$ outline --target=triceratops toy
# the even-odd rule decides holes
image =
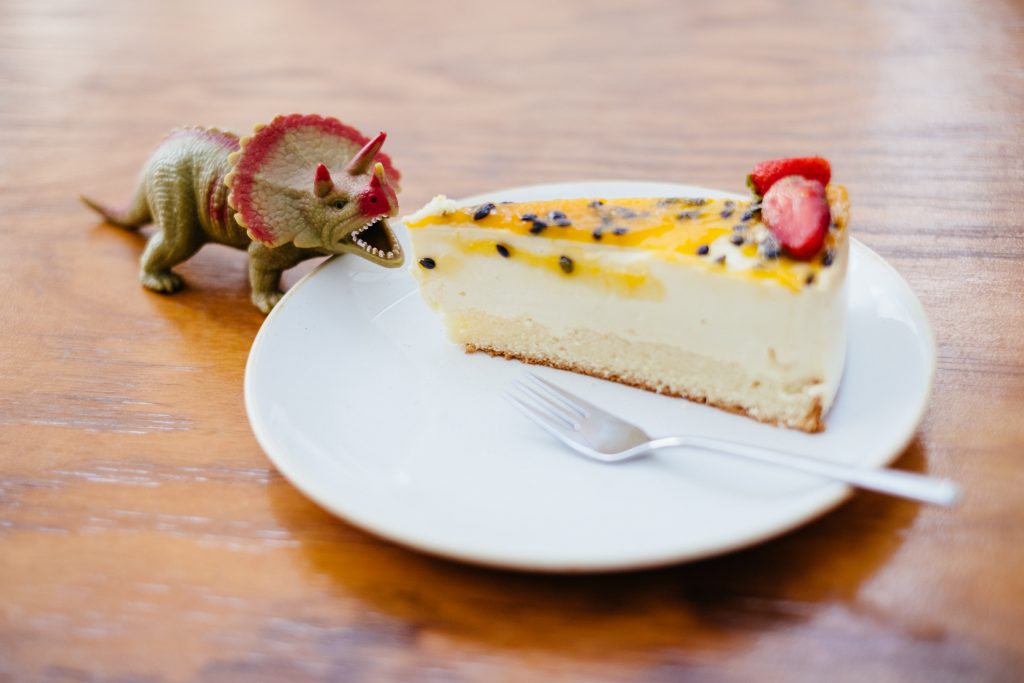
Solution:
[[[115,225],[133,230],[154,220],[157,226],[142,255],[140,279],[145,288],[171,294],[183,286],[182,278],[170,269],[194,255],[207,241],[248,249],[252,302],[265,314],[281,299],[280,274],[309,257],[352,252],[374,263],[392,268],[402,265],[405,257],[385,218],[398,214],[396,191],[400,175],[387,155],[378,153],[386,135],[382,132],[372,141],[334,118],[298,114],[276,117],[270,124],[257,126],[248,138],[210,128],[188,128],[174,131],[156,148],[144,167],[133,199],[126,210],[112,210],[84,197],[83,201]]]

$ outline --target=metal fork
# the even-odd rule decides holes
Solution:
[[[928,503],[949,507],[955,504],[961,495],[959,486],[954,482],[901,471],[854,466],[714,438],[686,435],[652,438],[638,427],[589,403],[530,372],[525,372],[526,381],[516,381],[505,395],[520,412],[575,451],[589,458],[607,463],[623,462],[647,456],[660,449],[686,447],[710,450],[759,462],[780,466],[842,482],[861,488]]]

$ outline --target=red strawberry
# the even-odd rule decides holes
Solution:
[[[757,164],[749,177],[750,183],[757,194],[764,196],[774,183],[785,177],[793,175],[801,176],[809,180],[816,180],[824,186],[828,184],[831,176],[830,162],[821,157],[807,157],[805,158],[790,158],[767,161]]]
[[[823,184],[817,180],[811,180],[798,176],[789,176],[774,183],[765,195],[762,202],[762,220],[789,255],[796,259],[807,260],[815,256],[822,248],[830,223],[830,213]]]

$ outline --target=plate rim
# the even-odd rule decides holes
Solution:
[[[319,494],[318,487],[307,483],[306,477],[279,448],[266,426],[258,419],[254,385],[254,364],[273,321],[306,283],[342,255],[333,255],[318,264],[291,286],[263,322],[250,347],[244,372],[243,391],[247,418],[256,440],[266,456],[286,480],[317,505],[347,523],[378,538],[436,557],[495,569],[558,574],[601,573],[644,570],[700,560],[753,546],[784,535],[830,512],[852,496],[854,489],[840,482],[821,485],[816,495],[807,494],[804,512],[793,515],[788,522],[742,538],[705,546],[696,552],[678,552],[614,561],[572,563],[508,557],[476,552],[456,544],[429,542],[389,529],[382,529],[364,516],[342,508]],[[929,406],[937,369],[937,349],[933,327],[920,300],[907,281],[887,260],[855,237],[851,236],[851,250],[857,249],[884,269],[905,287],[916,320],[921,321],[924,333],[927,371],[921,400],[899,443],[876,467],[884,467],[896,461],[907,449],[917,433]],[[654,185],[675,185],[701,191],[713,196],[741,198],[745,195],[671,181],[646,180],[610,180],[606,179],[545,183],[497,189],[454,200],[461,204],[477,203],[499,193],[527,192],[585,185],[631,185],[639,187]]]

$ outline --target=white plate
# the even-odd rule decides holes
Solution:
[[[459,560],[502,567],[549,571],[594,571],[646,567],[710,556],[776,536],[829,510],[849,495],[847,486],[697,451],[670,451],[642,461],[613,466],[582,460],[518,414],[502,397],[502,390],[522,372],[523,365],[481,354],[468,355],[444,336],[439,319],[425,306],[407,269],[386,270],[354,257],[330,259],[291,289],[265,322],[251,349],[244,383],[248,415],[260,444],[285,477],[318,504],[360,527],[407,546]],[[689,432],[730,438],[848,463],[879,467],[890,462],[907,446],[925,410],[936,363],[933,337],[922,307],[903,279],[875,253],[854,240],[851,253],[848,357],[840,391],[823,434],[812,435],[771,427],[716,409],[546,367],[534,371],[635,422],[654,435]],[[589,182],[510,189],[470,199],[466,203],[582,196],[726,196],[720,192],[672,183]],[[403,226],[396,231],[407,248]]]

